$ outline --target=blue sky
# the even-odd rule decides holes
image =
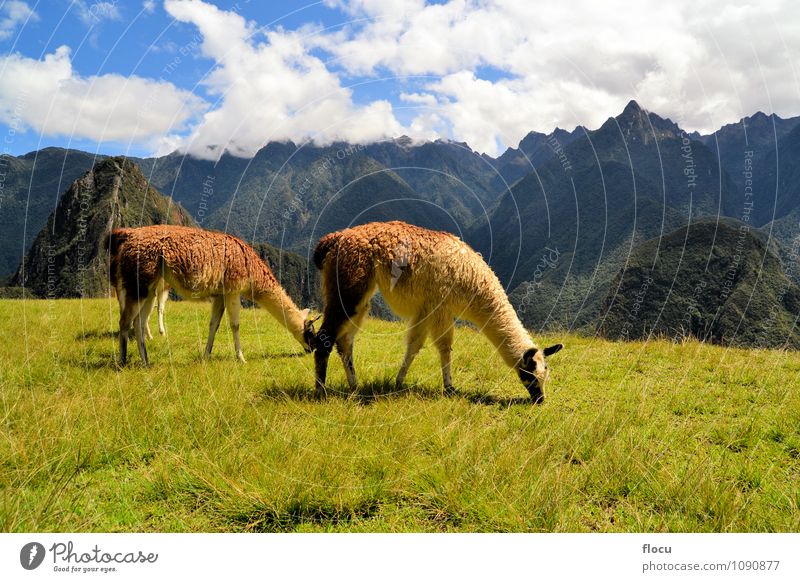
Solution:
[[[136,75],[155,79],[166,78],[176,86],[201,94],[205,91],[198,83],[214,64],[213,59],[205,58],[196,46],[203,41],[195,27],[175,20],[163,8],[162,2],[155,1],[149,11],[141,1],[108,2],[116,8],[117,14],[100,12],[93,8],[98,3],[89,1],[81,3],[70,0],[26,2],[37,15],[17,29],[14,35],[2,41],[2,50],[40,59],[64,45],[70,47],[73,68],[84,76],[115,72],[123,76]],[[341,26],[348,18],[338,10],[323,6],[322,2],[305,3],[280,0],[260,1],[241,0],[212,2],[222,9],[235,11],[263,26],[281,26],[294,29],[310,21],[329,27]],[[124,143],[101,144],[75,136],[50,136],[28,131],[23,133],[16,133],[14,143],[10,145],[10,154],[19,155],[48,145],[67,146],[94,151],[113,152],[125,147]],[[134,147],[132,153],[142,155],[153,153],[147,148]],[[8,124],[4,124],[0,130],[7,134]],[[372,91],[368,87],[365,91],[366,98]],[[2,82],[14,82],[11,78]]]
[[[495,155],[516,144],[529,131],[586,125],[593,128],[621,110],[630,98],[691,130],[709,131],[759,110],[788,116],[800,114],[798,13],[789,2],[774,0],[754,6],[727,2],[611,3],[496,0],[442,0],[327,0],[320,2],[189,0],[61,0],[39,1],[7,0],[0,2],[0,126],[4,153],[16,155],[51,145],[110,153],[149,155],[178,149],[210,159],[224,149],[247,157],[271,139],[372,141],[407,134],[419,140],[441,137],[468,142],[474,149]]]

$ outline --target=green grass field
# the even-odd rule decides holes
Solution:
[[[563,340],[566,349],[551,359],[551,381],[544,406],[530,405],[526,392],[483,337],[466,327],[457,331],[453,369],[458,395],[443,397],[436,350],[427,345],[410,371],[408,389],[394,394],[392,380],[404,350],[403,325],[370,320],[356,342],[356,365],[363,388],[348,395],[340,360],[332,357],[329,378],[338,393],[321,402],[313,398],[313,361],[264,310],[244,310],[241,325],[247,365],[236,363],[227,322],[220,328],[213,358],[207,363],[198,359],[206,338],[210,305],[170,302],[167,307],[168,338],[156,337],[149,345],[152,368],[142,368],[133,343],[129,368],[116,368],[116,300],[81,301],[0,301],[0,527],[4,531],[349,531],[800,531],[800,354],[789,352],[726,349],[694,343],[615,343],[573,336],[536,338],[540,344]]]

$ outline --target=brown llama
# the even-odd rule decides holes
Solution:
[[[125,294],[122,282],[118,275],[118,252],[127,234],[128,228],[115,229],[116,246],[115,253],[109,253],[109,271],[110,282],[115,295],[118,300],[121,312],[124,307],[124,300]],[[166,302],[168,298],[170,289],[162,279],[159,283],[155,290],[156,298],[154,305],[157,309],[158,319],[159,335],[166,336],[165,320],[164,319]],[[149,340],[153,338],[149,323],[150,316],[152,312],[152,305],[149,313],[140,312],[139,317],[143,319],[145,327],[145,337]],[[132,325],[138,325],[135,320]],[[111,251],[107,247],[106,251]]]
[[[340,354],[351,390],[357,386],[352,354],[354,337],[369,309],[369,300],[378,288],[391,309],[398,315],[410,321],[406,353],[396,380],[397,388],[402,387],[409,367],[430,334],[439,352],[445,392],[453,392],[450,367],[455,317],[472,322],[487,336],[508,366],[514,368],[535,403],[544,400],[544,386],[549,374],[544,358],[561,350],[562,343],[539,350],[515,313],[499,280],[480,255],[455,236],[395,221],[384,223],[371,223],[329,234],[321,238],[314,252],[314,262],[322,271],[323,294],[325,302],[323,322],[316,339],[316,384],[318,394],[324,395],[328,360],[334,344]]]
[[[190,227],[160,225],[112,231],[105,243],[112,257],[116,256],[114,279],[121,281],[122,290],[119,345],[121,363],[126,364],[129,328],[132,322],[138,322],[134,327],[141,360],[147,365],[148,360],[144,338],[144,325],[140,313],[150,313],[159,285],[169,285],[182,298],[190,300],[213,299],[212,313],[204,356],[209,358],[223,313],[227,309],[237,357],[241,363],[245,361],[239,340],[239,319],[242,295],[265,308],[298,340],[307,353],[312,350],[314,335],[312,322],[308,318],[309,309],[300,310],[281,286],[270,269],[249,245],[232,235]]]

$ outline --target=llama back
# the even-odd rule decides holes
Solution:
[[[428,255],[451,251],[454,246],[463,246],[469,249],[461,240],[446,232],[429,230],[397,221],[382,223],[369,223],[325,235],[319,240],[313,256],[314,262],[318,269],[323,269],[326,259],[330,258],[335,264],[349,267],[356,263],[369,260],[377,267],[387,267],[394,263],[403,263],[403,266],[413,268],[421,257]]]
[[[279,284],[269,268],[247,244],[232,235],[187,227],[160,225],[135,229],[125,239],[125,251],[120,258],[126,284],[134,287],[127,292],[136,292],[138,296],[146,295],[146,290],[160,275],[163,269],[164,277],[186,299],[200,298],[237,290],[251,297],[254,289],[272,289]]]
[[[345,278],[362,279],[365,275],[374,279],[392,307],[401,312],[406,311],[402,304],[413,298],[427,297],[434,301],[448,300],[457,304],[453,308],[461,310],[465,304],[492,301],[492,308],[497,308],[497,302],[507,301],[503,288],[495,274],[478,253],[457,237],[447,232],[433,231],[397,221],[385,223],[371,223],[351,228],[324,236],[317,245],[314,255],[315,264],[320,268],[332,269],[340,273],[339,283]]]

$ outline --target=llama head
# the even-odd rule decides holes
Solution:
[[[520,379],[526,387],[534,402],[538,404],[544,402],[544,386],[549,375],[549,371],[545,359],[545,357],[556,353],[562,349],[563,344],[556,344],[542,350],[536,347],[528,349],[523,355],[517,366],[517,371]]]
[[[310,317],[310,309],[306,308],[302,312],[304,322],[303,327],[302,342],[306,353],[310,353],[315,349],[316,341],[316,334],[314,328],[314,323],[322,316],[318,316],[313,318]]]

